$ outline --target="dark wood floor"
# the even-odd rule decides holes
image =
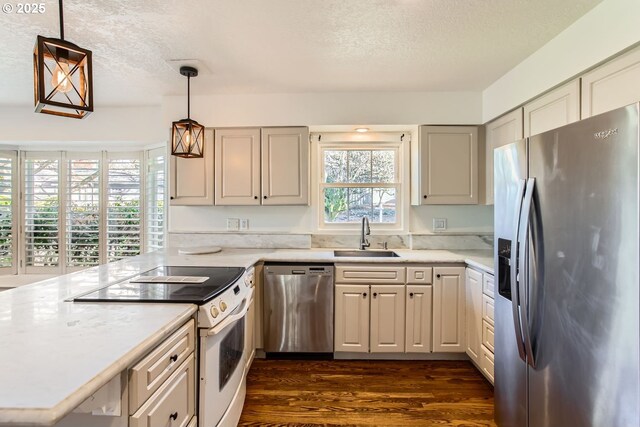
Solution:
[[[261,360],[255,359],[248,376],[247,394],[240,426],[429,426],[433,425],[474,426],[495,426],[493,419],[493,388],[468,361],[317,361]]]

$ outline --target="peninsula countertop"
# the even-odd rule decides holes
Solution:
[[[34,283],[0,293],[0,335],[3,339],[0,355],[0,425],[53,425],[115,376],[130,366],[196,312],[197,306],[190,304],[99,303],[75,303],[69,300],[75,296],[120,281],[161,265],[202,266],[230,266],[249,267],[261,261],[355,263],[431,263],[464,264],[493,273],[492,251],[395,250],[400,256],[396,258],[381,258],[335,257],[332,249],[224,249],[221,253],[206,255],[179,255],[175,247]]]

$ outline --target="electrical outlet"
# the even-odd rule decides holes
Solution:
[[[237,218],[227,218],[227,231],[238,231],[239,229],[240,224],[240,220]]]
[[[247,219],[241,219],[240,222],[240,230],[248,230],[249,228],[249,220]]]
[[[445,231],[447,228],[447,219],[445,218],[433,218],[433,231],[436,232]]]

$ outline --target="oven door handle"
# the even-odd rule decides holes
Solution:
[[[229,316],[219,324],[214,327],[207,330],[205,336],[214,336],[219,334],[225,329],[244,317],[247,313],[250,307],[253,302],[253,289],[251,294],[244,298],[241,305]]]

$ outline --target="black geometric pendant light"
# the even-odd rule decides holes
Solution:
[[[93,111],[92,62],[92,52],[67,41],[64,38],[63,0],[59,0],[60,38],[49,38],[38,35],[36,44],[34,48],[34,91],[35,111],[42,113],[82,119]]]
[[[204,127],[194,120],[190,119],[190,78],[198,75],[197,69],[189,66],[182,66],[180,69],[180,74],[187,77],[187,86],[188,90],[187,105],[187,118],[172,123],[172,145],[171,154],[177,156],[185,158],[202,158],[204,145]]]

